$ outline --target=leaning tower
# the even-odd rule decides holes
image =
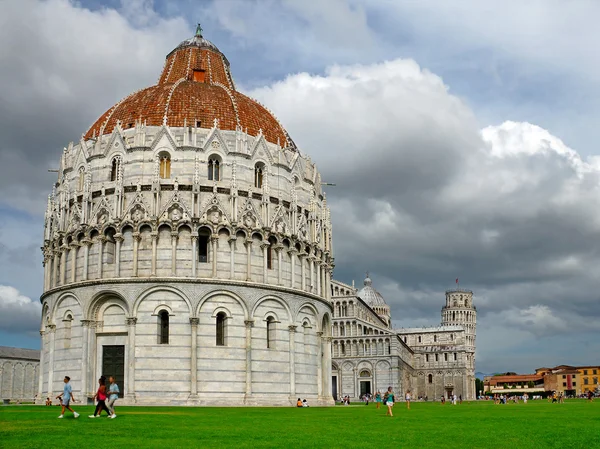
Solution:
[[[446,291],[446,303],[442,310],[442,325],[457,325],[462,326],[465,330],[465,340],[464,344],[467,370],[466,376],[467,382],[467,395],[469,399],[474,399],[476,395],[475,386],[475,360],[476,338],[476,308],[473,304],[473,292],[469,290],[458,288]]]

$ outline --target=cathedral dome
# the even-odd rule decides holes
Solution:
[[[368,305],[373,308],[378,307],[388,307],[382,295],[376,290],[372,286],[372,280],[367,276],[364,282],[364,287],[358,292],[358,296]]]
[[[296,148],[287,132],[270,111],[256,101],[237,91],[230,70],[229,62],[214,44],[203,37],[199,26],[195,36],[182,42],[167,55],[163,70],[156,85],[134,92],[120,101],[101,115],[85,134],[86,139],[110,133],[119,125],[124,129],[133,128],[137,122],[149,126],[157,126],[211,128],[217,119],[220,130],[234,130],[239,129],[253,136],[262,133],[269,142],[286,147]]]

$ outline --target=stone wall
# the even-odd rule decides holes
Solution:
[[[4,400],[8,399],[12,401],[33,401],[37,393],[39,370],[39,361],[9,359],[0,357],[0,399]]]

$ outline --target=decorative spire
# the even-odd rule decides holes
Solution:
[[[203,30],[200,23],[198,23],[196,29],[195,36],[198,37],[202,38],[202,32]]]

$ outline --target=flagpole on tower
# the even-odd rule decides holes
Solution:
[[[460,279],[456,278],[456,283],[457,291],[459,288],[459,280]]]

